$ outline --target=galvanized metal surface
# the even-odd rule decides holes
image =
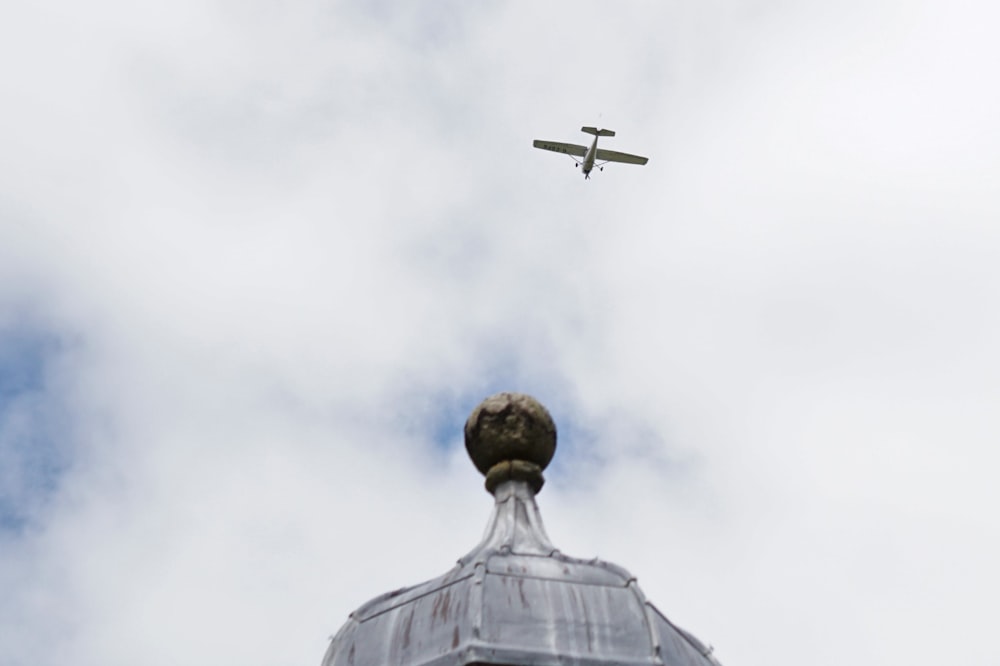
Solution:
[[[462,666],[475,663],[533,666],[719,666],[706,647],[670,622],[644,598],[633,577],[623,569],[605,562],[567,557],[554,548],[545,533],[532,490],[524,481],[508,481],[495,490],[496,506],[482,541],[447,574],[423,584],[382,595],[358,609],[334,638],[322,662],[323,666]]]

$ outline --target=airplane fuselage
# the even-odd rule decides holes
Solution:
[[[581,167],[586,180],[589,179],[592,170],[594,166],[596,155],[599,136],[595,135],[594,139],[590,147],[586,153],[581,163]]]

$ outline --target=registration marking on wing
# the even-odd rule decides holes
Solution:
[[[585,156],[587,149],[585,146],[575,144],[537,140],[533,140],[534,147],[559,153],[577,156]]]

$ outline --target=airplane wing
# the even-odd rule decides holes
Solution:
[[[559,153],[582,157],[586,155],[587,147],[574,144],[537,140],[533,140],[534,147]]]
[[[614,151],[602,149],[597,149],[595,156],[596,160],[612,162],[619,162],[633,164],[644,165],[648,162],[648,158],[640,156]]]

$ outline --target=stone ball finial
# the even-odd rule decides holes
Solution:
[[[492,493],[501,482],[512,479],[528,481],[537,493],[544,483],[542,471],[552,459],[556,446],[556,427],[548,411],[534,398],[525,394],[504,392],[487,398],[474,409],[465,426],[465,442],[467,451],[477,469],[486,476],[486,489]]]

